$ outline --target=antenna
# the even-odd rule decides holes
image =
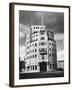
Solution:
[[[43,25],[43,14],[41,14],[41,25]]]

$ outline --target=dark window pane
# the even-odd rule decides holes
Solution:
[[[44,40],[45,38],[46,37],[41,37],[41,40]]]
[[[51,54],[48,55],[51,56]]]
[[[38,55],[35,55],[35,59],[37,56]]]
[[[36,52],[37,52],[36,48],[35,51]]]
[[[37,43],[35,43],[35,46],[37,46]]]
[[[37,65],[35,65],[35,70],[37,70]]]
[[[39,32],[41,33],[39,34],[44,34],[46,32],[43,30]]]
[[[34,67],[33,65],[33,69],[34,71]]]

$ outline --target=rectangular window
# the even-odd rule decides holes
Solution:
[[[35,51],[36,52],[37,52],[36,48]]]
[[[31,69],[32,71],[32,67],[31,65]]]
[[[37,33],[36,36],[38,36]]]
[[[33,57],[34,59],[34,54]]]
[[[43,30],[41,30],[40,33],[42,35],[46,32]]]
[[[37,65],[35,65],[35,70],[37,70]]]
[[[50,65],[50,70],[51,68],[51,63]]]
[[[42,42],[40,43],[38,44],[40,45],[46,45],[46,42]]]
[[[37,56],[38,55],[35,55],[35,59]]]
[[[37,46],[37,43],[35,43],[35,46]]]
[[[41,40],[45,40],[45,37],[41,37]]]
[[[51,53],[49,55],[51,58]]]
[[[51,48],[49,48],[49,51],[51,51]]]
[[[34,71],[34,67],[33,65],[33,69]]]
[[[51,45],[51,43],[48,44]]]
[[[44,54],[42,57],[42,60],[44,60]]]
[[[34,31],[33,34],[38,33],[38,31]]]

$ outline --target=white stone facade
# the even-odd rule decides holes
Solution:
[[[49,71],[53,71],[56,70],[57,66],[57,56],[56,45],[56,41],[54,39],[54,33],[47,30],[46,31],[46,27],[43,25],[33,25],[32,27],[31,25],[30,31],[27,35],[26,38],[26,42],[25,46],[26,46],[24,59],[25,61],[25,72],[42,72],[46,71],[45,72]]]

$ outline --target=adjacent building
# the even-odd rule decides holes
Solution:
[[[61,60],[57,62],[57,68],[60,70],[64,70],[64,60]]]
[[[54,39],[54,33],[47,30],[45,26],[46,25],[32,25],[30,28],[29,34],[28,32],[26,36],[26,39],[25,48],[26,46],[25,50],[25,54],[24,58],[25,62],[25,72],[42,72],[53,71],[57,69],[57,54],[56,45],[56,41]]]

